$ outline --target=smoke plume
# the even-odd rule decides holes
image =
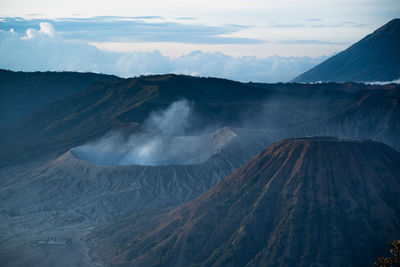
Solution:
[[[186,136],[185,133],[194,117],[191,103],[187,100],[183,99],[175,102],[168,106],[165,110],[161,111],[152,112],[143,124],[143,132],[125,137],[119,133],[113,133],[95,142],[91,143],[75,148],[72,152],[79,158],[88,161],[97,165],[135,165],[159,166],[176,164],[183,165],[201,163],[205,161],[214,154],[233,138],[232,134],[212,134],[200,136]]]

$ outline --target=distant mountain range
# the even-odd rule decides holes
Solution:
[[[316,66],[308,71],[293,79],[293,82],[342,82],[392,81],[400,78],[400,19],[394,19],[367,36],[344,51],[339,53]]]
[[[400,154],[386,145],[368,141],[330,138],[302,138],[281,141],[269,147],[197,199],[171,210],[149,212],[125,218],[94,231],[91,235],[98,245],[95,249],[97,257],[109,266],[369,266],[382,253],[387,241],[400,235],[398,223],[400,216],[398,193],[400,189]]]

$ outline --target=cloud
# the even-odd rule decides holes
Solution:
[[[179,20],[196,20],[196,18],[192,17],[179,17],[175,19]]]
[[[296,73],[300,74],[319,63],[323,61],[326,57],[313,58],[307,57],[283,57],[275,56],[261,59],[254,57],[240,57],[236,58],[220,53],[205,53],[200,51],[196,51],[176,59],[177,67],[176,71],[179,73],[200,75],[201,76],[213,76],[226,78],[235,80],[248,81],[276,82],[283,81],[289,81],[291,76],[296,76]]]
[[[306,27],[306,25],[300,24],[273,24],[266,27],[269,28],[276,28],[280,29],[280,28],[284,29],[289,28],[302,28]]]
[[[289,40],[279,41],[280,44],[319,44],[336,45],[348,45],[348,43],[346,42],[334,42],[319,40],[314,40],[311,39],[307,40]]]
[[[177,58],[172,58],[162,55],[159,51],[145,52],[113,52],[99,49],[87,43],[66,41],[60,33],[48,22],[41,22],[38,29],[27,29],[24,34],[19,34],[14,30],[0,31],[0,68],[6,69],[28,71],[74,71],[113,74],[124,77],[130,77],[147,74],[168,73],[218,77],[242,81],[277,82],[283,82],[288,81],[326,59],[326,57],[313,58],[307,57],[281,57],[275,56],[266,58],[246,57],[233,57],[220,53],[212,53],[196,51]]]
[[[38,31],[34,29],[30,28],[26,31],[26,36],[22,38],[26,39],[30,39],[34,38],[39,35],[40,36],[44,37],[49,36],[47,37],[53,38],[58,37],[56,32],[54,28],[50,23],[46,22],[42,22],[38,25],[40,25],[40,30]],[[12,31],[15,32],[13,28],[12,27]]]
[[[267,26],[265,27],[268,28],[286,29],[305,28],[331,28],[350,27],[364,27],[367,25],[349,21],[341,21],[337,23],[316,24],[314,23],[316,22],[320,22],[324,21],[321,19],[310,18],[311,19],[307,19],[307,21],[312,23],[302,24],[282,24],[274,23]]]
[[[365,82],[365,84],[376,85],[380,85],[395,84],[400,84],[400,79],[395,79],[397,80],[387,81],[377,81],[369,82]]]
[[[318,18],[309,18],[308,21],[319,21],[317,22],[322,21],[324,21],[322,19]]]
[[[60,35],[66,40],[78,40],[88,42],[176,42],[196,44],[260,44],[266,42],[260,39],[233,37],[227,36],[241,30],[249,28],[249,26],[237,25],[210,26],[198,24],[183,24],[175,22],[169,22],[158,16],[127,17],[107,16],[84,18],[65,18],[52,20],[13,18],[1,18],[0,29],[5,30],[13,28],[17,33],[22,34],[29,28],[37,28],[37,24],[45,22],[54,25]],[[180,18],[187,20],[192,18]]]

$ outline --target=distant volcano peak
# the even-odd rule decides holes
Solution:
[[[400,19],[398,18],[392,20],[372,33],[368,35],[358,42],[354,44],[347,49],[330,58],[292,80],[295,82],[344,82],[353,81],[358,82],[381,81],[392,81],[400,78],[400,55],[399,51],[400,43]]]

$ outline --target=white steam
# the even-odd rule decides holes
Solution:
[[[157,133],[168,135],[177,135],[184,134],[185,129],[189,126],[190,120],[192,114],[190,104],[187,100],[181,100],[173,103],[165,110],[161,112],[155,112],[151,113],[148,119],[144,122],[144,126],[147,131]]]
[[[92,143],[75,148],[72,152],[79,158],[85,160],[97,165],[132,165],[161,166],[177,164],[182,165],[201,163],[204,162],[228,143],[235,135],[231,132],[226,130],[203,136],[183,136],[193,117],[193,113],[189,101],[185,100],[181,100],[173,103],[163,111],[153,112],[144,123],[144,131],[139,134],[135,134],[128,137],[115,133]]]

